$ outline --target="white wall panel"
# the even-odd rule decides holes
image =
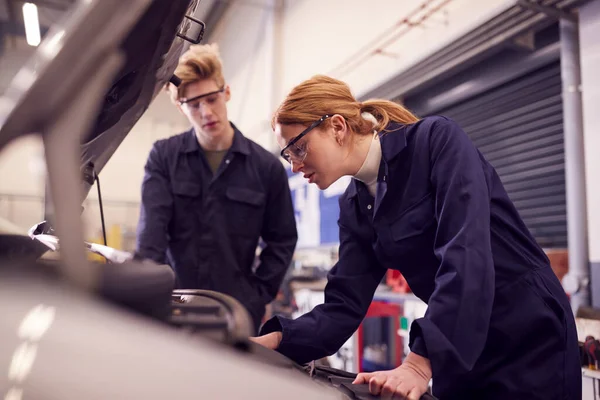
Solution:
[[[289,88],[316,73],[326,73],[347,81],[358,95],[386,81],[394,75],[438,49],[443,47],[492,16],[515,2],[504,0],[375,0],[371,2],[335,0],[324,1],[314,0],[294,1],[295,6],[290,8],[285,17],[285,43],[290,52],[285,55],[285,87]],[[411,27],[400,22],[407,18],[415,26]],[[383,51],[379,54],[370,54],[379,48]],[[381,47],[386,41],[390,44]]]
[[[279,26],[275,17],[274,1],[235,1],[219,23],[211,40],[219,44],[225,65],[226,77],[232,87],[231,118],[245,134],[263,144],[274,145],[269,123],[272,113],[287,91],[300,82],[318,73],[329,74],[348,82],[357,96],[380,84],[426,56],[446,45],[489,18],[515,3],[507,0],[376,0],[369,2],[354,0],[289,0],[285,2],[282,21]],[[383,54],[369,55],[377,46],[370,46],[366,51],[358,52],[380,37],[389,37],[400,31],[407,31],[383,49]],[[421,24],[410,29],[404,24],[399,30],[390,29],[411,14],[411,22],[415,23],[431,12],[430,16]],[[365,61],[354,65],[354,61],[366,54]],[[347,66],[351,67],[349,71],[341,71]],[[282,67],[278,73],[277,63]]]

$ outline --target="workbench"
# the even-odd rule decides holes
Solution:
[[[583,379],[590,379],[592,384],[593,390],[593,399],[595,400],[600,399],[600,370],[592,370],[588,368],[582,367],[582,375]]]

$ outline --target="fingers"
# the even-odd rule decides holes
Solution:
[[[359,373],[353,382],[353,384],[364,384],[368,383],[370,379],[374,376],[375,376],[375,373]]]
[[[370,393],[374,395],[379,396],[384,400],[399,399],[420,400],[421,395],[426,392],[410,379],[406,380],[401,376],[389,373],[376,372],[374,373],[359,373],[353,383],[354,384],[368,384]]]
[[[414,388],[408,392],[407,399],[410,400],[420,400],[421,397],[425,392],[420,389],[421,388],[416,387]]]
[[[381,392],[380,393],[381,397],[385,400],[391,400],[395,394],[397,390],[397,388],[401,383],[399,379],[393,376],[388,376],[381,388]]]
[[[407,399],[407,397],[411,389],[411,386],[404,382],[398,382],[392,394],[389,398],[389,399],[396,400],[403,400]]]
[[[371,394],[381,396],[382,400],[402,399],[406,399],[412,388],[410,384],[401,381],[398,377],[386,375],[377,375],[369,380],[369,389]]]
[[[368,381],[369,383],[369,390],[371,394],[376,395],[380,395],[383,387],[387,380],[387,376],[386,376],[382,374],[378,374],[374,376]]]

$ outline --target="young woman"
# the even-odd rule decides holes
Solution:
[[[355,331],[363,319],[378,285],[388,268],[401,271],[415,294],[428,304],[426,315],[412,324],[410,332],[410,352],[401,366],[393,370],[358,375],[355,383],[368,383],[371,393],[417,400],[426,390],[429,380],[433,379],[433,394],[443,399],[581,399],[581,374],[574,318],[566,295],[550,267],[547,257],[525,226],[494,169],[474,146],[463,130],[453,120],[438,116],[419,119],[401,105],[379,99],[358,103],[345,83],[325,76],[315,76],[294,88],[275,113],[273,123],[282,156],[291,163],[294,172],[299,173],[323,190],[344,175],[355,177],[340,199],[340,238],[339,261],[331,270],[325,292],[325,302],[296,320],[274,318],[266,323],[256,341],[302,363],[333,354]]]

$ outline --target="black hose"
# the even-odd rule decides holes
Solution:
[[[107,246],[107,240],[105,223],[101,193],[101,191],[99,177],[94,170],[93,175],[94,173],[94,178],[96,182],[97,188],[98,193],[99,205],[101,220],[102,230],[104,245]]]

